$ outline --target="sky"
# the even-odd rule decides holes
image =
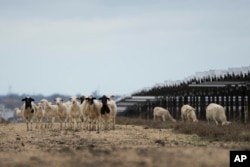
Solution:
[[[96,90],[101,94],[130,94],[144,88],[153,86],[158,83],[163,83],[167,80],[181,80],[196,73],[213,69],[227,69],[231,67],[249,66],[250,60],[250,0],[211,0],[207,1],[195,0],[128,0],[124,1],[112,0],[45,0],[41,1],[27,0],[0,0],[0,95],[11,93],[36,95],[34,94],[51,95],[57,93],[66,95],[89,94]]]

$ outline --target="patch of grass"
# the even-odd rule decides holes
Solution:
[[[173,131],[177,133],[190,134],[195,134],[202,138],[206,140],[213,141],[226,141],[245,142],[249,142],[250,144],[250,124],[245,124],[238,122],[233,122],[232,124],[225,126],[217,125],[213,124],[209,124],[208,125],[206,121],[202,121],[195,123],[191,123],[178,121],[174,123],[170,121],[165,121],[167,122],[149,120],[134,118],[122,117],[118,116],[120,117],[117,117],[117,122],[118,124],[129,125],[140,125],[146,127],[144,128],[165,129],[173,129]]]
[[[174,131],[178,133],[191,134],[196,134],[201,137],[204,138],[214,141],[237,141],[250,142],[250,124],[234,123],[227,126],[224,126],[212,124],[207,124],[207,122],[203,121],[202,123],[202,121],[198,123],[186,123],[180,122],[175,125],[173,129]]]

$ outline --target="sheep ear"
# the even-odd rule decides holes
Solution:
[[[24,98],[24,99],[21,100],[24,101],[28,98]]]
[[[31,101],[35,101],[32,97],[31,99],[30,97]]]
[[[65,100],[61,99],[62,102]]]

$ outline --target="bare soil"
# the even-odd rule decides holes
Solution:
[[[202,140],[196,135],[187,135],[174,133],[171,129],[151,129],[140,126],[128,125],[117,125],[116,130],[104,131],[99,132],[83,130],[59,130],[59,123],[52,129],[37,129],[33,128],[33,131],[26,131],[26,123],[10,123],[8,124],[0,124],[0,166],[19,167],[29,167],[34,166],[38,167],[42,166],[65,167],[91,166],[96,167],[145,167],[161,167],[165,166],[172,167],[229,167],[229,150],[240,147],[238,143],[212,142]]]

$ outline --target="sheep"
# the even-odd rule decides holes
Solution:
[[[95,97],[91,97],[91,96],[84,99],[88,102],[86,102],[85,111],[87,113],[85,113],[87,117],[89,122],[88,125],[88,129],[91,130],[93,129],[93,123],[94,121],[97,125],[96,129],[99,131],[100,129],[101,110],[101,104],[98,100],[97,101]]]
[[[53,126],[54,121],[57,116],[58,116],[57,113],[58,108],[57,105],[54,105],[51,103],[47,101],[49,100],[43,99],[39,101],[43,104],[45,112],[44,117],[46,118],[47,122],[47,128],[52,128]]]
[[[27,129],[28,132],[29,130],[32,131],[32,120],[34,116],[36,111],[37,111],[37,107],[35,103],[34,102],[33,103],[34,99],[30,97],[26,97],[23,99],[21,100],[25,102],[24,103],[21,108],[22,112],[23,112],[23,116],[26,121]]]
[[[115,130],[116,118],[117,110],[117,106],[114,100],[111,99],[113,96],[108,97],[105,95],[98,99],[101,100],[102,103],[101,108],[101,115],[104,120],[104,125],[105,127],[103,128],[108,129],[108,125],[110,120],[112,121],[112,126],[113,130]]]
[[[154,107],[153,112],[154,120],[156,120],[156,117],[162,117],[162,118],[165,123],[165,119],[168,118],[173,122],[175,122],[177,121],[173,118],[168,110],[161,107]]]
[[[210,103],[206,108],[206,118],[209,124],[210,119],[211,120],[213,120],[216,124],[220,123],[222,125],[227,125],[231,123],[232,122],[227,121],[227,119],[225,113],[225,107],[224,109],[221,105],[214,103]]]
[[[63,127],[63,121],[65,126],[64,127],[66,128],[66,124],[69,119],[69,113],[70,115],[69,109],[69,105],[65,104],[63,99],[58,97],[59,98],[55,98],[55,102],[58,108],[58,115],[60,122],[60,129],[64,128]]]
[[[186,120],[189,122],[190,121],[194,122],[198,122],[198,119],[196,117],[195,110],[196,109],[189,105],[183,105],[181,108],[181,118],[183,122]]]
[[[77,98],[80,102],[80,107],[82,115],[81,114],[81,119],[83,123],[83,128],[86,128],[87,130],[88,122],[89,121],[87,116],[86,113],[87,115],[86,108],[88,102],[86,98],[88,97],[82,96],[81,96]]]
[[[71,102],[69,110],[70,115],[70,119],[71,127],[72,129],[72,124],[73,122],[73,127],[75,130],[75,123],[77,127],[80,128],[81,119],[82,115],[82,113],[80,105],[76,96],[73,96],[69,98],[70,102]]]
[[[17,107],[15,109],[14,107],[15,117],[17,121],[22,121],[24,119],[23,116],[23,110],[22,110]]]
[[[37,112],[36,112],[34,117],[36,120],[36,128],[40,128],[38,127],[42,128],[42,124],[45,113],[44,106],[43,107],[42,103],[38,103],[37,108]]]

